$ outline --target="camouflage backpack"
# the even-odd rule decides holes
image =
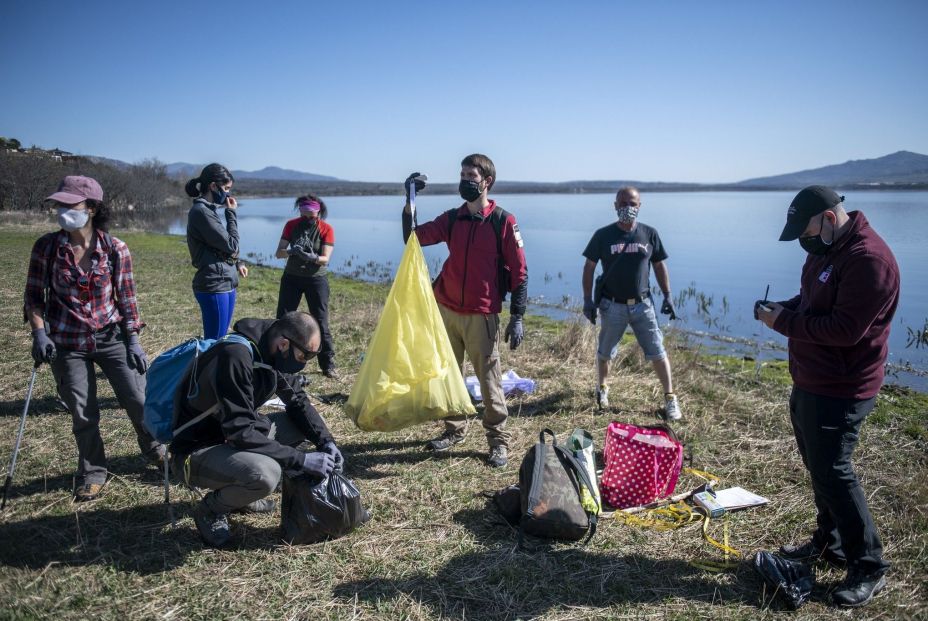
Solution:
[[[596,531],[597,515],[585,509],[581,499],[581,490],[584,485],[589,491],[595,489],[586,471],[566,448],[557,445],[555,434],[548,428],[539,433],[539,442],[528,451],[521,464],[519,478],[521,517],[519,522],[520,540],[523,533],[547,538],[576,541],[586,536],[584,544],[590,540]],[[552,436],[551,444],[546,442],[545,434]]]

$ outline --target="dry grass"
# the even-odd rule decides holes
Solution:
[[[539,381],[536,394],[511,401],[512,464],[501,472],[484,467],[486,444],[478,421],[471,424],[466,442],[445,457],[423,453],[420,445],[438,430],[432,424],[393,434],[360,433],[340,411],[387,289],[338,279],[333,284],[332,315],[343,382],[328,381],[313,369],[311,391],[346,455],[348,475],[357,481],[374,519],[347,538],[316,545],[287,547],[277,538],[278,516],[233,516],[235,546],[222,552],[202,548],[188,513],[194,496],[175,486],[179,520],[175,530],[168,524],[157,476],[137,454],[130,427],[102,376],[103,430],[113,475],[103,498],[86,506],[70,502],[75,453],[68,415],[56,409],[50,371],[42,367],[28,421],[11,501],[0,522],[0,618],[437,619],[764,618],[785,615],[747,564],[729,573],[711,574],[694,568],[689,561],[712,554],[695,528],[655,534],[607,520],[587,548],[533,541],[529,551],[517,551],[515,534],[497,520],[478,493],[515,482],[520,458],[545,426],[564,436],[577,426],[589,429],[600,439],[610,417],[649,425],[660,402],[660,386],[634,345],[626,344],[613,370],[610,416],[597,415],[592,402],[594,333],[587,325],[528,318],[526,343],[516,352],[503,351],[504,366]],[[685,418],[677,427],[697,466],[772,499],[768,507],[730,515],[731,542],[747,553],[806,538],[815,521],[809,486],[793,442],[785,407],[789,387],[772,379],[754,380],[754,370],[720,365],[674,339],[671,354]],[[879,423],[865,425],[856,462],[893,566],[889,589],[870,606],[853,614],[862,618],[928,618],[928,519],[926,513],[928,463],[924,438],[906,429],[924,424],[925,397],[894,390],[880,400]],[[198,331],[199,315],[188,285],[191,273],[180,239],[131,233],[125,236],[135,255],[143,316],[149,326],[142,341],[152,355]],[[0,237],[0,330],[4,343],[0,366],[0,457],[8,457],[21,411],[29,370],[29,336],[19,319],[26,255],[39,229],[6,225]],[[241,288],[237,316],[270,316],[275,309],[279,272],[258,267]],[[842,577],[837,571],[821,570],[815,600],[793,616],[804,620],[845,616],[823,602],[828,588]]]

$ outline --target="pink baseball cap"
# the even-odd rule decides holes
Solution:
[[[60,183],[56,192],[45,199],[48,201],[54,201],[70,205],[78,204],[88,199],[103,201],[103,191],[99,183],[92,178],[84,176],[66,176]]]

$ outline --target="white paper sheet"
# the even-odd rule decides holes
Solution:
[[[744,508],[766,504],[770,501],[766,498],[758,495],[739,487],[735,487],[727,489],[715,491],[716,500],[729,511]]]

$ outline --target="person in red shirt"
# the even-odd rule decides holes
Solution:
[[[523,341],[523,318],[527,301],[527,270],[521,234],[514,216],[503,210],[486,197],[496,179],[496,168],[486,155],[472,154],[463,159],[461,166],[459,193],[465,202],[459,207],[445,212],[432,221],[414,228],[422,247],[443,242],[448,245],[449,255],[432,287],[457,361],[461,366],[467,353],[479,381],[485,409],[482,421],[490,449],[487,465],[501,468],[507,464],[509,436],[505,429],[508,414],[502,384],[498,345],[503,297],[511,290],[510,320],[503,336],[513,350]],[[425,445],[428,450],[443,451],[464,440],[466,418],[445,418],[445,433]],[[404,241],[408,239],[414,225],[409,196],[411,183],[418,189],[425,187],[415,172],[405,182],[407,199],[402,218]]]
[[[831,596],[837,605],[852,607],[865,605],[887,584],[884,575],[890,565],[882,558],[882,544],[851,461],[863,421],[872,410],[883,381],[890,326],[899,300],[900,274],[893,253],[860,211],[845,212],[842,197],[827,187],[815,185],[801,190],[791,203],[780,241],[796,240],[808,254],[802,270],[800,294],[784,302],[755,302],[755,317],[774,330],[788,337],[789,369],[794,383],[789,403],[792,426],[802,460],[810,474],[817,513],[817,527],[808,543],[781,547],[781,555],[793,560],[823,560],[849,569],[846,578]]]
[[[334,247],[334,229],[325,221],[328,211],[324,201],[311,193],[296,199],[294,208],[299,210],[300,216],[286,222],[275,254],[277,258],[287,258],[281,282],[276,317],[280,318],[285,314],[298,309],[301,298],[305,297],[309,312],[317,321],[321,329],[322,343],[318,359],[322,373],[329,378],[338,378],[333,341],[328,322],[328,304],[330,292],[327,274],[327,269]]]
[[[131,256],[125,243],[107,233],[109,211],[103,200],[103,190],[96,180],[82,176],[67,176],[48,199],[57,207],[60,230],[41,236],[32,247],[24,297],[25,320],[31,324],[33,340],[32,354],[36,364],[50,363],[61,398],[70,411],[78,450],[76,501],[92,500],[102,492],[107,477],[107,462],[99,428],[100,412],[97,396],[95,364],[101,368],[109,381],[121,406],[125,408],[134,428],[141,451],[152,463],[163,463],[165,449],[143,427],[144,388],[148,359],[139,342],[139,333],[144,325],[139,319]]]

